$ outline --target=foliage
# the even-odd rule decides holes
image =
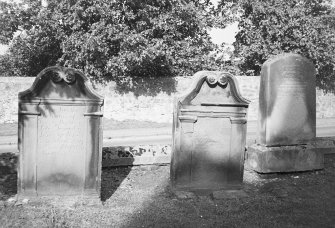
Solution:
[[[240,59],[239,68],[246,74],[250,74],[259,75],[262,64],[269,58],[274,55],[285,52],[292,52],[300,54],[312,60],[316,67],[317,71],[318,85],[324,88],[331,82],[335,80],[334,70],[335,60],[335,40],[334,35],[335,17],[334,10],[328,2],[324,0],[294,0],[290,1],[278,0],[273,0],[269,1],[261,0],[249,1],[251,0],[227,1],[222,0],[220,7],[227,7],[228,4],[239,13],[238,17],[235,16],[234,20],[239,20],[239,30],[234,44],[236,57]]]
[[[178,75],[189,75],[199,70],[206,69],[213,69],[213,56],[207,55],[216,48],[211,41],[206,29],[212,26],[224,26],[224,23],[213,15],[214,8],[210,1],[200,0],[119,0],[115,1],[105,0],[79,0],[63,1],[50,0],[47,7],[42,7],[39,0],[24,0],[22,4],[12,4],[0,2],[2,9],[0,16],[1,26],[6,29],[0,31],[0,43],[10,43],[10,57],[17,74],[21,75],[34,76],[42,69],[48,66],[57,64],[80,69],[97,80],[114,80],[120,84],[126,83],[128,87],[133,85],[132,77],[141,77],[149,79],[155,77],[168,77]],[[21,34],[13,38],[13,34],[19,30]]]
[[[14,71],[13,73],[13,69],[11,60],[11,56],[8,54],[3,54],[5,55],[0,55],[0,76],[5,77],[11,76],[16,74],[15,73]]]
[[[60,47],[61,41],[57,34],[57,25],[51,11],[45,10],[41,10],[40,1],[28,0],[20,4],[12,3],[0,2],[1,11],[0,14],[0,22],[4,30],[0,31],[0,42],[3,44],[10,44],[9,50],[9,54],[0,57],[0,62],[8,69],[0,69],[0,74],[5,75],[36,76],[41,70],[48,66],[55,65],[62,54],[61,45]],[[18,34],[13,38],[14,33]]]

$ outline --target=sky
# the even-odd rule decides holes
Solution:
[[[0,55],[6,54],[4,53],[6,52],[8,48],[7,45],[4,45],[0,44]]]
[[[219,45],[223,43],[232,44],[235,40],[235,36],[238,31],[238,22],[236,22],[232,24],[227,26],[225,29],[218,29],[214,28],[214,29],[208,31],[208,32],[212,39],[212,42]]]

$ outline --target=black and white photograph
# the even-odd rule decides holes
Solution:
[[[335,228],[335,0],[54,0],[0,0],[0,228],[19,227],[137,228],[141,227],[174,228],[220,227],[225,228]]]

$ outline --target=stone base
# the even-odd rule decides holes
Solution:
[[[243,190],[223,190],[221,191],[215,191],[212,193],[212,197],[215,199],[232,199],[248,197],[248,194]]]
[[[177,190],[173,191],[175,195],[178,199],[191,199],[205,197],[210,197],[210,198],[219,200],[222,199],[234,199],[239,198],[248,197],[248,195],[244,190],[240,189],[238,190],[229,190],[209,191],[202,191],[204,192],[198,191],[183,191]]]
[[[58,205],[72,207],[70,206],[79,205],[98,206],[102,205],[102,203],[98,194],[86,195],[74,195],[70,196],[70,195],[59,196],[53,195],[55,196],[39,196],[31,194],[17,194],[15,198],[14,198],[16,202],[15,205],[25,204],[29,202],[31,203],[40,202],[44,202],[53,205]]]
[[[311,144],[305,145],[287,146],[271,147],[266,147],[262,145],[257,145],[255,144],[248,147],[246,158],[246,162],[245,167],[260,173],[267,173],[290,172],[294,172],[315,170],[324,169],[324,156],[323,152],[319,151],[315,146]]]

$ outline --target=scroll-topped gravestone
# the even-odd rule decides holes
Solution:
[[[31,88],[19,94],[19,144],[20,158],[18,176],[18,193],[20,197],[39,196],[73,195],[99,199],[100,194],[101,166],[102,137],[101,124],[103,98],[93,91],[88,83],[88,79],[80,72],[73,69],[58,67],[50,67],[43,70],[36,78]]]
[[[311,143],[316,138],[316,106],[315,77],[315,69],[313,63],[301,55],[288,53],[277,56],[265,62],[262,68],[261,75],[259,99],[259,108],[258,127],[259,145],[254,145],[248,148],[248,162],[254,170],[262,173],[275,172],[286,172],[301,171],[319,169],[323,168],[323,157],[321,153],[318,153]]]
[[[204,71],[196,73],[194,83],[187,94],[175,100],[173,127],[173,146],[171,166],[171,179],[173,187],[177,190],[184,190],[188,191],[199,190],[208,190],[233,189],[240,188],[243,180],[244,154],[245,149],[246,133],[247,113],[249,101],[243,98],[239,92],[237,82],[230,73]]]
[[[261,76],[259,100],[259,131],[260,143],[267,146],[282,145],[292,145],[306,143],[315,138],[316,134],[316,102],[315,79],[315,69],[313,63],[307,59],[297,54],[282,54],[271,59],[265,62],[262,67]]]

